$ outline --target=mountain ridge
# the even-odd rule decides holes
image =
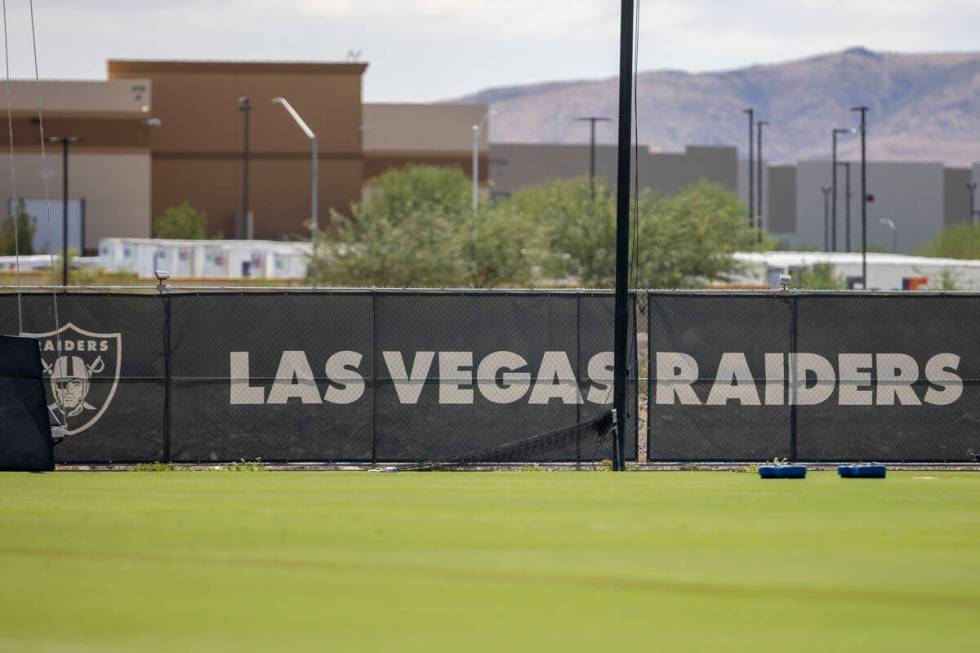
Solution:
[[[859,47],[777,63],[759,64],[718,71],[694,72],[672,69],[639,72],[637,89],[639,141],[665,151],[681,150],[687,145],[735,145],[744,158],[749,130],[743,108],[754,106],[757,118],[770,122],[763,135],[766,159],[775,162],[830,157],[830,129],[857,125],[849,107],[861,104],[869,106],[868,157],[877,160],[941,161],[949,165],[965,166],[980,160],[980,52],[925,53],[881,52]],[[618,83],[617,77],[587,80],[559,80],[484,89],[455,101],[487,103],[500,112],[492,118],[491,135],[492,142],[584,143],[588,138],[588,129],[573,118],[585,115],[617,115]],[[843,137],[839,145],[841,158],[855,158],[859,153],[859,138]],[[608,122],[596,131],[600,143],[614,143],[617,129]]]

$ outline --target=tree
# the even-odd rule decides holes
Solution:
[[[34,255],[33,241],[36,230],[36,220],[26,212],[24,200],[19,198],[13,214],[7,217],[0,228],[0,255],[14,255],[18,253],[22,255]]]
[[[811,266],[807,266],[792,271],[792,287],[800,289],[813,290],[836,290],[845,289],[847,285],[846,280],[842,275],[835,275],[832,266],[827,263],[819,263]]]
[[[315,282],[344,286],[415,287],[452,286],[489,286],[527,282],[530,277],[533,238],[529,238],[521,216],[511,211],[486,208],[474,215],[469,204],[469,181],[460,169],[428,166],[415,166],[387,171],[377,179],[364,202],[353,206],[349,216],[333,211],[330,224],[318,241],[317,256],[311,260],[307,276]]]
[[[189,202],[185,201],[178,205],[170,207],[153,220],[153,232],[155,238],[182,239],[207,239],[207,216],[206,212],[195,210]]]
[[[475,216],[472,236],[471,255],[473,263],[471,271],[470,285],[477,287],[514,286],[527,286],[533,281],[535,273],[544,259],[547,243],[540,225],[512,207],[504,205],[483,210]]]
[[[935,239],[927,243],[920,249],[919,254],[923,256],[960,259],[980,259],[980,225],[968,223],[963,223],[946,227],[939,232]]]
[[[670,196],[659,196],[651,191],[642,191],[635,201],[631,220],[632,284],[639,287],[689,287],[727,278],[739,269],[732,255],[736,251],[771,247],[770,241],[758,242],[758,232],[750,227],[744,217],[744,208],[735,195],[717,185],[698,183]],[[593,201],[588,178],[570,180],[561,180],[518,191],[507,202],[528,219],[541,221],[547,240],[545,271],[553,278],[566,278],[591,287],[612,287],[615,282],[616,209],[614,197],[600,183]]]
[[[765,239],[759,244],[759,233],[748,224],[744,216],[744,207],[734,194],[715,184],[700,182],[666,198],[641,197],[640,208],[637,284],[652,287],[683,287],[703,285],[708,282],[727,280],[740,268],[732,255],[736,252],[770,247]]]
[[[420,166],[388,171],[377,180],[365,201],[352,207],[349,217],[333,212],[330,225],[322,234],[308,272],[309,280],[330,285],[396,287],[431,286],[525,286],[540,281],[610,288],[615,282],[616,211],[614,197],[600,184],[593,200],[588,179],[559,180],[521,190],[493,207],[483,207],[474,215],[469,204],[469,182],[459,169]],[[632,231],[634,267],[631,283],[639,287],[690,287],[727,279],[739,270],[733,252],[772,247],[771,241],[758,242],[759,233],[751,228],[744,217],[745,210],[736,196],[719,186],[701,182],[669,197],[645,191],[635,200]]]
[[[470,212],[469,182],[461,170],[456,168],[417,165],[389,170],[371,181],[369,196],[363,207],[366,211],[387,216],[396,223],[404,216],[409,216],[421,208],[449,215],[461,216]]]

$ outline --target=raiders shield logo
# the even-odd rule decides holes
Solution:
[[[38,339],[40,343],[42,365],[48,379],[47,390],[49,407],[59,418],[63,417],[66,422],[66,434],[70,435],[82,432],[97,422],[106,411],[117,388],[121,366],[121,333],[101,334],[84,330],[69,322],[58,330],[46,333],[22,333],[21,335]]]

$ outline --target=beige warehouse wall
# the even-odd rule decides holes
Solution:
[[[89,153],[81,151],[71,153],[69,160],[69,194],[72,199],[84,199],[86,206],[85,233],[85,250],[95,250],[101,237],[150,237],[151,164],[149,153]],[[40,199],[44,197],[40,176],[41,164],[40,154],[19,153],[15,156],[17,196]],[[60,218],[63,178],[62,161],[59,148],[48,151],[47,167],[51,172],[47,180],[48,195],[54,204],[53,209]],[[8,200],[13,197],[9,172],[0,176],[1,216],[7,217]]]
[[[124,114],[151,115],[152,85],[148,79],[127,79],[102,81],[64,80],[44,80],[40,82],[40,93],[43,111],[49,115],[70,114],[74,115],[85,114],[89,116]],[[11,109],[16,114],[36,115],[37,101],[37,90],[34,80],[12,80],[11,85]]]
[[[469,153],[472,149],[472,126],[480,121],[487,112],[487,106],[482,104],[437,104],[369,103],[363,105],[363,148],[365,153],[410,152],[456,152]],[[480,134],[480,151],[484,153],[489,149],[489,136],[492,126],[492,117],[488,117]]]

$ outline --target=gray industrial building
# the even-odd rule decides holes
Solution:
[[[945,226],[970,220],[968,181],[980,181],[980,162],[971,168],[948,168],[937,162],[894,162],[868,161],[867,187],[874,200],[868,203],[867,236],[869,246],[900,253],[915,253]],[[831,161],[809,160],[791,164],[763,164],[762,224],[773,237],[785,241],[790,248],[823,249],[825,242],[824,197],[821,187],[831,186]],[[737,148],[724,146],[688,146],[684,152],[662,153],[643,146],[637,147],[636,168],[640,187],[670,194],[701,180],[711,181],[735,192],[747,203],[749,174],[746,160],[739,160]],[[589,145],[490,144],[491,196],[504,198],[521,188],[555,179],[585,176],[589,171]],[[836,251],[861,250],[861,206],[860,161],[838,161]],[[616,146],[599,144],[596,148],[596,178],[612,188],[616,184]],[[826,240],[833,241],[833,225],[828,223]]]
[[[521,188],[555,179],[579,177],[589,173],[590,149],[587,145],[527,144],[491,144],[490,169],[493,197],[506,197]],[[736,147],[690,146],[678,153],[662,153],[641,145],[636,149],[636,169],[640,187],[652,189],[660,193],[670,194],[702,179],[717,183],[735,192],[737,183],[737,151]],[[596,145],[596,178],[611,188],[615,187],[617,166],[616,145]]]
[[[979,171],[966,168],[946,168],[940,163],[870,161],[867,167],[867,191],[873,198],[867,205],[867,237],[869,245],[891,251],[897,242],[897,253],[914,253],[948,225],[968,221],[970,217],[968,183]],[[831,162],[810,160],[793,165],[766,166],[764,180],[763,222],[770,234],[785,241],[793,248],[824,248],[826,238],[833,248],[833,219],[828,220],[826,236],[824,223],[825,209],[822,187],[831,186]],[[837,186],[836,251],[859,251],[861,247],[861,204],[860,163],[852,161],[839,165]]]

